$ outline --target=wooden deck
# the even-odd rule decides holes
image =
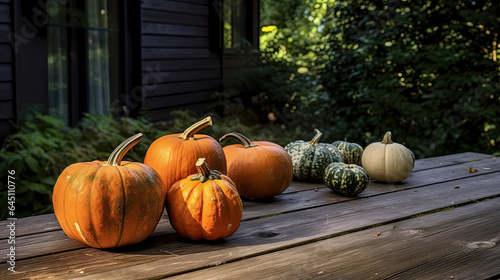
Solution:
[[[155,232],[149,239],[138,245],[110,250],[101,250],[90,248],[65,236],[52,214],[16,220],[16,273],[8,272],[7,253],[8,220],[0,222],[1,254],[1,279],[66,279],[71,278],[94,279],[159,279],[169,277],[176,279],[428,279],[500,279],[500,161],[489,155],[474,153],[462,153],[446,156],[417,160],[413,173],[401,184],[383,184],[372,181],[364,192],[355,198],[347,198],[333,193],[323,185],[295,182],[283,194],[268,202],[244,202],[243,223],[233,236],[217,242],[196,242],[181,238],[171,227],[166,216],[162,218]]]

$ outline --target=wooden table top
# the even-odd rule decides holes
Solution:
[[[66,279],[71,278],[94,279],[159,279],[169,277],[176,279],[272,279],[500,279],[500,161],[489,155],[474,153],[460,153],[446,156],[417,160],[412,174],[400,184],[384,184],[371,181],[366,190],[354,199],[335,194],[324,185],[299,182],[293,182],[285,192],[271,201],[261,202],[244,201],[243,221],[233,236],[215,242],[186,240],[175,233],[165,215],[152,236],[140,244],[109,250],[101,250],[88,247],[67,237],[60,228],[53,213],[16,220],[16,274],[8,271],[8,221],[0,221],[0,261],[0,279]]]

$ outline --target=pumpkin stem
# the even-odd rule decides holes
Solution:
[[[207,126],[211,126],[212,125],[212,121],[210,116],[209,116],[192,125],[188,128],[180,135],[178,137],[183,139],[184,140],[195,140],[194,135],[199,131]]]
[[[311,145],[316,146],[318,145],[319,141],[320,137],[321,139],[322,134],[318,129],[314,129],[314,130],[316,134],[312,140],[310,142]]]
[[[241,133],[233,132],[232,133],[228,133],[223,136],[219,139],[219,143],[220,142],[224,141],[227,137],[233,137],[235,138],[246,148],[256,147],[258,145],[253,144],[251,140],[242,134]]]
[[[199,158],[196,163],[196,166],[198,173],[206,177],[209,177],[210,175],[211,170],[205,158]]]
[[[195,164],[197,169],[198,173],[190,178],[190,180],[195,181],[200,181],[203,183],[207,181],[208,180],[216,180],[221,179],[221,174],[219,171],[211,170],[205,158],[199,158]]]
[[[141,132],[127,139],[115,148],[115,149],[110,155],[105,165],[106,166],[120,166],[122,160],[126,153],[141,140],[143,136]]]
[[[382,139],[381,143],[386,144],[393,144],[393,142],[391,138],[391,134],[392,135],[390,131],[388,131],[384,136],[383,141]]]

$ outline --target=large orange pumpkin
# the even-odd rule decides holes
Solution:
[[[241,144],[229,145],[223,148],[227,159],[228,171],[227,175],[232,179],[236,186],[241,197],[255,199],[268,198],[280,194],[287,189],[291,182],[293,177],[293,167],[291,158],[284,148],[277,144],[265,141],[251,141],[245,136],[239,133],[229,133],[221,137],[219,141],[222,141],[228,137],[235,137]]]
[[[170,189],[167,195],[167,210],[171,224],[174,228],[181,236],[196,240],[204,239],[209,240],[215,240],[230,236],[237,230],[241,222],[243,209],[241,200],[234,184],[228,177],[217,171],[212,171],[205,160],[202,158],[197,161],[196,166],[198,170],[198,174],[191,175],[186,178],[175,183]]]
[[[167,190],[167,194],[171,185],[189,175],[197,172],[195,165],[198,158],[206,158],[207,163],[213,168],[225,174],[227,173],[226,160],[224,153],[221,146],[215,139],[210,136],[196,133],[200,130],[207,126],[212,125],[212,121],[210,116],[190,126],[181,134],[174,134],[163,136],[155,140],[149,147],[145,157],[144,163],[157,171],[165,183]]]
[[[166,196],[165,189],[161,178],[152,168],[142,163],[121,161],[125,154],[130,148],[140,141],[143,135],[139,133],[123,142],[112,152],[107,161],[99,161],[76,163],[65,168],[59,177],[53,191],[53,204],[56,217],[62,229],[70,237],[95,248],[109,248],[133,244],[143,241],[154,231],[162,214]]]

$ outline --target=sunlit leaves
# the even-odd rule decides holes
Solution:
[[[408,135],[407,142],[414,145],[418,156],[427,156],[447,151],[452,152],[465,147],[494,151],[500,138],[499,128],[490,126],[485,130],[484,123],[500,122],[500,97],[495,94],[499,91],[500,67],[498,61],[500,49],[498,12],[500,3],[493,1],[418,1],[389,0],[385,1],[343,1],[327,2],[326,9],[320,1],[309,0],[294,6],[293,22],[285,21],[282,32],[287,48],[287,61],[298,67],[307,67],[308,83],[303,84],[305,90],[294,92],[290,105],[298,107],[294,113],[301,123],[335,124],[324,131],[325,135],[341,135],[360,141],[371,141],[371,137],[388,128],[401,129],[399,135]],[[320,117],[304,122],[311,115]],[[278,6],[289,1],[272,2]],[[279,48],[275,47],[275,52],[279,53]]]

